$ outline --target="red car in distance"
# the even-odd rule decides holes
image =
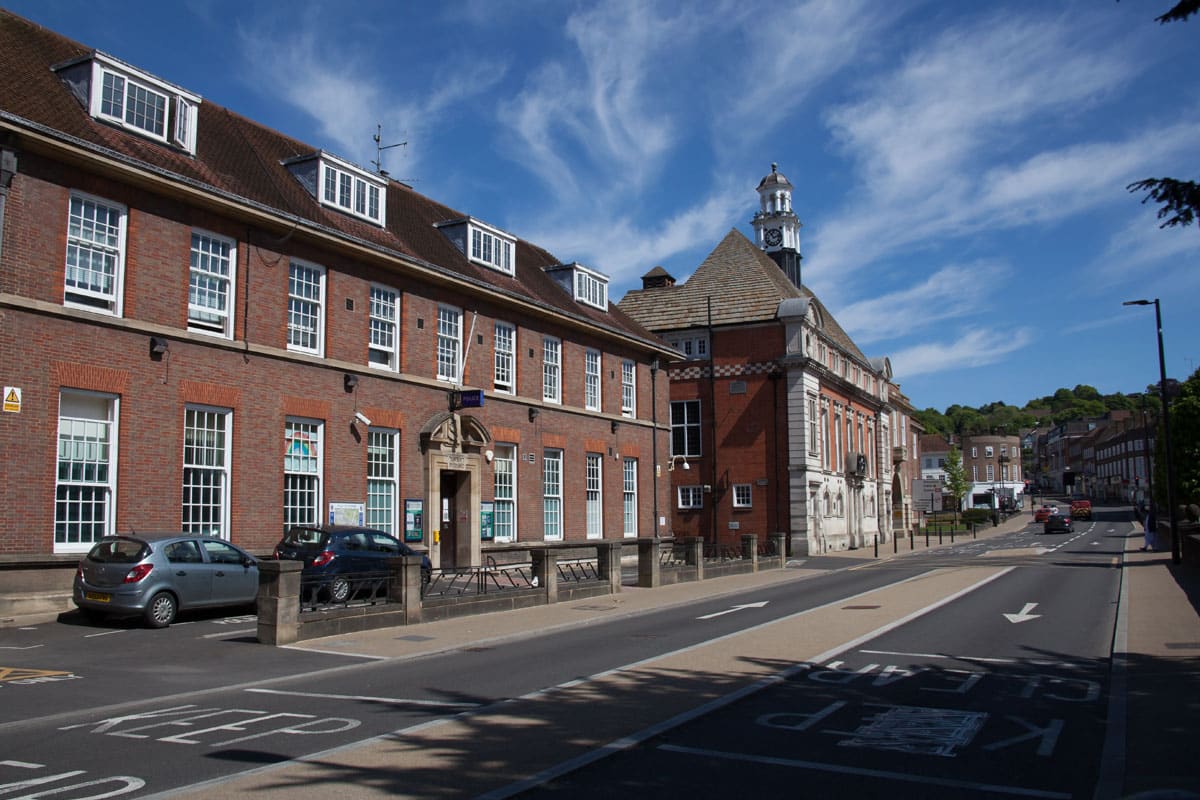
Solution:
[[[1048,517],[1059,513],[1057,506],[1046,504],[1034,510],[1034,522],[1045,522]]]

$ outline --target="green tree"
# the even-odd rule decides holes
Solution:
[[[1200,211],[1200,184],[1194,181],[1182,181],[1172,177],[1142,179],[1128,185],[1126,189],[1132,193],[1145,193],[1142,204],[1152,201],[1160,205],[1156,218],[1162,220],[1159,228],[1185,227],[1195,222]],[[1162,24],[1185,21],[1192,15],[1200,12],[1200,0],[1179,0],[1173,7],[1156,19]]]
[[[947,437],[952,431],[951,426],[945,415],[933,408],[927,408],[923,410],[914,412],[913,417],[921,424],[926,434],[940,434]]]
[[[1170,402],[1171,447],[1176,486],[1176,505],[1200,504],[1200,370],[1196,370],[1189,379],[1181,384],[1180,395]],[[1156,439],[1154,477],[1155,500],[1164,507],[1167,503],[1165,457],[1165,439],[1160,425]]]
[[[946,476],[945,492],[953,498],[956,513],[962,506],[962,500],[968,492],[970,484],[967,480],[962,462],[961,453],[956,445],[951,445],[946,457],[944,469]]]

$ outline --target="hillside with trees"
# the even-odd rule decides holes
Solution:
[[[926,432],[958,437],[999,432],[1015,435],[1028,428],[1053,426],[1072,419],[1095,418],[1113,410],[1135,410],[1142,407],[1143,397],[1152,409],[1157,401],[1156,387],[1148,387],[1148,392],[1129,394],[1118,393],[1103,395],[1095,387],[1080,384],[1071,389],[1060,388],[1054,394],[1028,401],[1022,408],[997,401],[975,408],[954,404],[942,412],[929,407],[915,414],[916,418],[925,428]]]

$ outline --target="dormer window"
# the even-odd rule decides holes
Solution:
[[[138,134],[195,153],[197,113],[201,98],[101,53],[97,52],[86,59],[58,67],[57,71],[84,103],[92,116]]]
[[[473,262],[511,276],[515,274],[515,255],[516,239],[511,235],[471,217],[434,224],[450,241]]]
[[[381,178],[323,153],[320,158],[318,195],[324,204],[380,225],[385,223],[385,199],[386,181]]]
[[[577,266],[575,273],[575,300],[602,310],[607,310],[608,301],[607,294],[607,278],[596,273],[589,271]]]

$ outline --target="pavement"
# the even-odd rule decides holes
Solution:
[[[1194,762],[1200,706],[1200,567],[1172,564],[1168,551],[1143,551],[1140,529],[1124,534],[1123,575],[1114,646],[1106,743],[1097,798],[1200,798],[1200,767]],[[698,667],[721,676],[747,669],[745,661],[713,664],[701,650],[689,649],[682,664],[639,665],[512,700],[500,710],[439,720],[289,765],[285,774],[269,767],[171,796],[287,795],[288,800],[327,797],[331,767],[339,775],[396,773],[417,769],[422,776],[438,775],[437,762],[454,752],[459,759],[443,765],[456,783],[438,788],[424,784],[422,794],[504,797],[495,786],[517,787],[528,772],[507,774],[498,764],[472,775],[461,767],[475,757],[469,751],[484,729],[554,719],[554,707],[575,701],[595,705],[632,693],[620,676],[628,671],[654,671],[656,683]],[[404,659],[516,640],[561,628],[576,628],[766,586],[808,579],[833,569],[855,569],[926,550],[922,536],[911,551],[903,541],[894,553],[892,545],[833,553],[789,564],[789,568],[648,589],[624,586],[619,594],[582,601],[311,640],[293,647],[377,659]],[[562,727],[550,725],[559,738],[544,744],[547,761],[538,767],[550,771],[563,763],[576,764],[636,731],[650,730],[664,718],[658,701],[656,722],[639,719],[645,704],[629,700],[612,719],[595,721],[596,729],[565,754]],[[819,614],[803,618],[805,643],[814,654],[854,637],[842,621],[823,623]],[[353,791],[343,782],[337,792],[348,798],[406,795],[402,785],[353,782]],[[979,529],[982,540],[1025,527],[1031,518],[1021,513],[996,526]],[[797,658],[793,650],[752,661],[776,665]],[[682,690],[678,713],[686,714],[698,704],[694,694]],[[751,669],[739,677],[747,687],[766,678]],[[785,638],[776,634],[753,644],[768,650]],[[540,752],[537,743],[523,740],[522,752]],[[891,612],[907,597],[889,597]],[[865,619],[863,634],[878,622]],[[940,547],[934,534],[930,549]]]

